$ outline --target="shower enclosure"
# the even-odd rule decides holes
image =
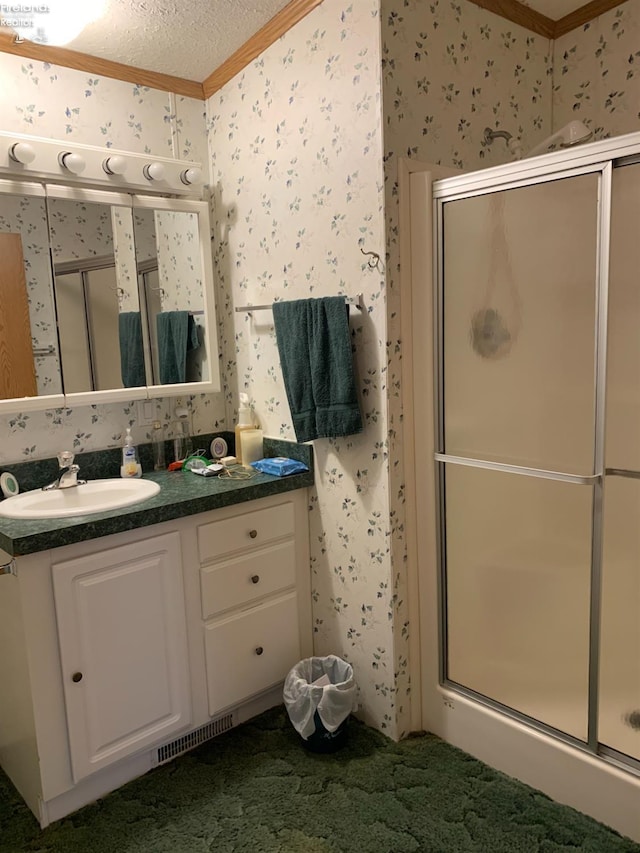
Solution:
[[[480,707],[492,726],[502,718],[531,743],[573,754],[629,783],[636,809],[619,828],[640,838],[640,629],[640,133],[437,182],[433,185],[436,269],[434,277],[434,398],[435,552],[438,610],[438,694],[449,711],[463,701],[467,722]],[[441,717],[439,734],[457,731],[453,716]],[[485,723],[478,723],[478,738],[488,738]],[[470,749],[487,759],[487,744]],[[468,730],[460,744],[469,749]]]

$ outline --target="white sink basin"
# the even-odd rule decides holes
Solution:
[[[39,489],[15,495],[0,502],[0,516],[9,518],[23,519],[61,518],[107,511],[131,505],[145,500],[157,494],[160,490],[159,484],[148,480],[116,478],[90,481],[85,484],[62,489],[45,490]]]

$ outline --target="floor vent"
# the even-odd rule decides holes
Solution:
[[[162,764],[215,737],[233,728],[233,714],[228,714],[197,729],[159,748],[157,754],[157,760],[158,764]]]

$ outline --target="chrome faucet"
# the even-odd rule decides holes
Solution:
[[[63,489],[85,484],[85,480],[78,479],[79,465],[73,463],[74,455],[71,451],[62,451],[57,456],[60,470],[56,479],[49,484],[42,487],[43,490]]]

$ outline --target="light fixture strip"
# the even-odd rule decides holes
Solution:
[[[201,198],[203,178],[199,163],[74,143],[69,140],[60,141],[0,131],[0,177],[6,177],[30,180],[52,180],[58,183],[67,183],[175,194]],[[184,175],[188,175],[194,179],[185,182]]]

